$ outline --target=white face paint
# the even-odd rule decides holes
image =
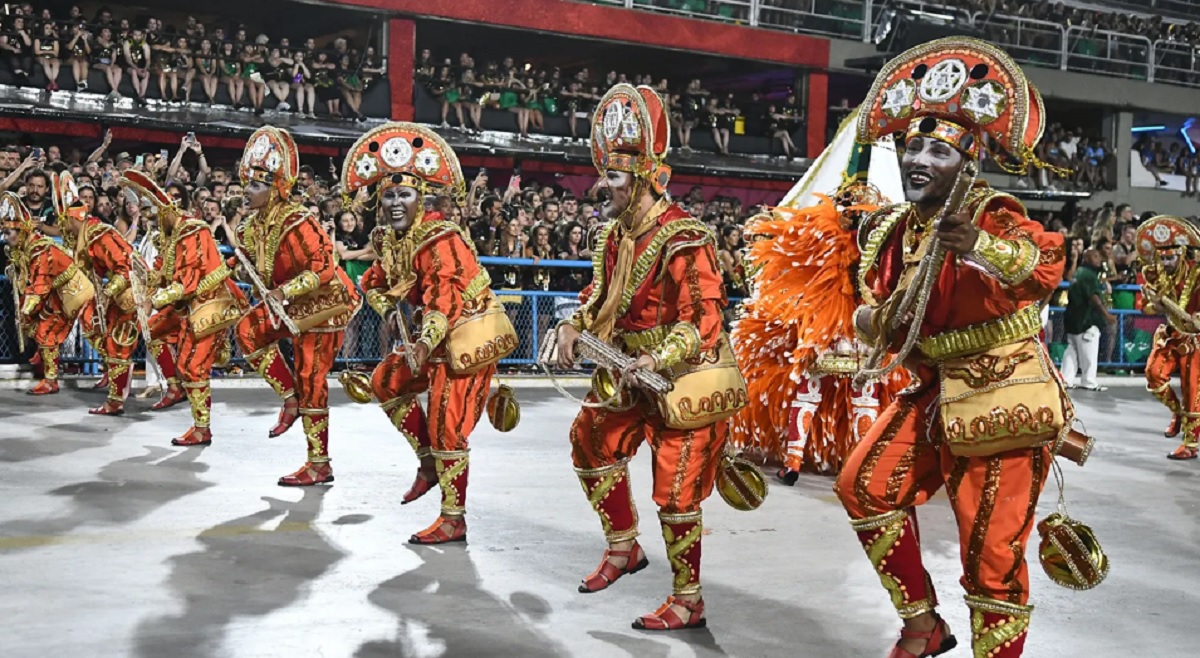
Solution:
[[[626,213],[632,200],[634,178],[631,173],[606,169],[604,179],[603,186],[609,189],[611,194],[611,205],[608,215],[613,218],[619,217]]]

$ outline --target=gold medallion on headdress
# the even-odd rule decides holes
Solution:
[[[597,171],[602,174],[607,170],[623,171],[647,180],[658,195],[666,191],[672,169],[664,162],[669,148],[670,132],[668,113],[660,96],[650,87],[619,84],[611,88],[600,101],[592,119],[592,159]]]
[[[244,186],[254,179],[274,186],[281,197],[288,198],[299,173],[298,149],[291,135],[284,130],[270,126],[266,126],[254,132],[248,141],[238,168],[239,176]]]
[[[452,148],[434,131],[418,124],[403,122],[388,122],[366,133],[355,142],[344,161],[341,178],[342,193],[349,195],[364,187],[379,183],[381,188],[396,184],[406,183],[416,188],[447,194],[461,202],[465,197],[465,184],[458,159]]]

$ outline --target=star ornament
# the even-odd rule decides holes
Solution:
[[[1003,113],[1007,103],[1006,94],[1000,85],[992,81],[985,81],[967,88],[963,94],[963,110],[975,121],[980,124],[986,124],[996,121]]]
[[[890,118],[903,118],[911,112],[915,94],[915,85],[909,80],[903,79],[885,91],[881,109]]]
[[[441,158],[436,149],[430,148],[426,148],[418,152],[414,165],[418,172],[427,177],[432,176],[438,172],[441,166]]]
[[[380,150],[384,163],[393,168],[399,168],[405,166],[411,161],[413,154],[413,149],[411,143],[403,137],[393,137],[385,142]]]
[[[378,171],[378,163],[374,156],[368,153],[362,153],[354,164],[354,170],[356,174],[360,179],[367,180],[373,178]]]

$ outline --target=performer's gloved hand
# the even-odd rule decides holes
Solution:
[[[979,230],[972,224],[970,215],[960,212],[943,218],[938,224],[936,236],[940,244],[949,251],[959,256],[967,255],[973,251],[978,237]]]
[[[573,326],[569,324],[561,324],[558,330],[558,365],[563,368],[569,368],[573,366],[575,362],[575,352],[574,347],[576,340],[580,337],[581,332]]]
[[[267,297],[271,299],[280,304],[284,302],[286,298],[284,293],[282,289],[277,288],[272,290],[267,293]]]

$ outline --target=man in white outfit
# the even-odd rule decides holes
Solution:
[[[1068,388],[1075,388],[1078,382],[1077,373],[1082,372],[1082,388],[1095,391],[1102,391],[1107,389],[1099,385],[1096,379],[1101,337],[1101,323],[1115,324],[1117,319],[1105,306],[1101,295],[1102,287],[1099,277],[1102,260],[1101,253],[1093,248],[1084,253],[1082,264],[1077,268],[1074,281],[1070,284],[1064,322],[1068,345],[1063,360],[1061,371]]]

